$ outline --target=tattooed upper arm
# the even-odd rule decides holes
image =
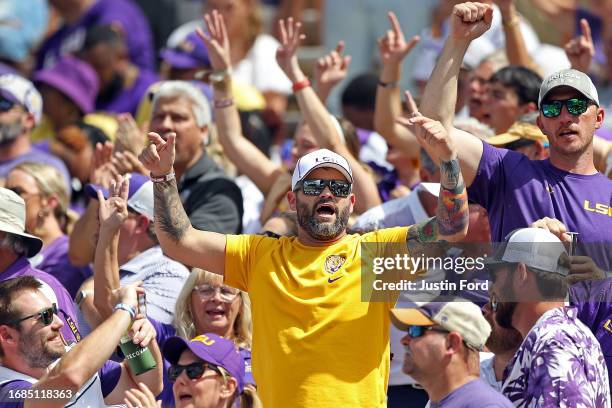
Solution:
[[[460,235],[466,231],[469,217],[467,190],[463,181],[458,159],[457,158],[447,161],[442,161],[440,165],[441,177],[441,188],[440,195],[438,199],[437,218],[438,231],[439,235],[448,237],[456,235]]]

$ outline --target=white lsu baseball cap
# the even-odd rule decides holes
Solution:
[[[340,155],[327,149],[319,149],[303,156],[299,159],[295,167],[292,178],[292,183],[291,187],[293,191],[298,183],[306,178],[309,173],[318,168],[333,168],[341,172],[349,183],[353,183],[353,177],[351,168],[347,160]]]

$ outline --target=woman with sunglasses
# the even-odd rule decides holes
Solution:
[[[219,408],[232,407],[249,408],[262,406],[254,390],[245,386],[245,374],[244,360],[239,350],[232,341],[212,333],[208,333],[194,337],[191,341],[187,341],[180,337],[172,337],[168,339],[163,347],[163,357],[171,363],[168,372],[168,378],[173,383],[172,387],[176,408]]]
[[[26,220],[25,227],[27,232],[42,239],[43,247],[40,253],[30,261],[34,266],[52,275],[60,281],[73,298],[82,282],[93,273],[89,266],[79,267],[73,266],[68,257],[69,239],[68,235],[73,218],[69,213],[69,193],[61,175],[56,168],[45,164],[30,162],[22,162],[13,168],[6,179],[6,187],[14,192],[24,199],[26,206]]]

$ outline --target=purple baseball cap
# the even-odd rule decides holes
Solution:
[[[96,73],[92,67],[87,63],[72,56],[64,56],[54,66],[36,72],[33,77],[34,81],[39,83],[43,83],[55,88],[71,100],[85,114],[94,111],[95,103],[99,88],[99,81]]]
[[[171,66],[178,69],[205,68],[210,68],[210,62],[206,46],[199,37],[196,32],[192,32],[174,48],[167,48],[161,51],[161,58]]]
[[[149,178],[139,173],[130,173],[125,176],[129,178],[129,187],[127,204],[129,208],[138,213],[144,215],[152,221],[154,218],[154,207],[153,184]],[[97,192],[99,189],[107,200],[109,196],[109,190],[97,184],[87,184],[84,190],[87,195],[92,198],[97,199]]]
[[[237,383],[238,392],[242,393],[244,386],[244,379],[245,369],[244,358],[240,353],[238,347],[230,340],[224,338],[212,333],[208,333],[194,337],[188,342],[181,337],[175,336],[168,339],[164,344],[162,352],[164,358],[172,364],[177,364],[183,351],[189,349],[198,357],[205,361],[225,369],[230,375],[236,379]]]

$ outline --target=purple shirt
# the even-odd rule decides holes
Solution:
[[[577,255],[585,254],[593,258],[600,267],[606,270],[612,270],[611,252],[609,247],[612,243],[612,181],[599,173],[592,175],[584,175],[569,173],[554,167],[549,160],[531,161],[523,154],[493,147],[483,142],[483,152],[474,182],[468,189],[468,198],[487,209],[491,227],[491,234],[493,242],[502,242],[507,234],[515,229],[527,227],[533,222],[544,217],[556,218],[565,224],[569,231],[579,232]]]
[[[158,81],[159,77],[153,72],[146,70],[139,70],[139,72],[133,83],[123,87],[108,101],[100,101],[100,94],[96,103],[96,110],[118,113],[123,113],[128,112],[135,116],[142,98],[145,94],[150,85]]]
[[[59,316],[65,324],[60,330],[66,344],[81,340],[76,323],[76,311],[75,304],[65,288],[56,278],[49,274],[40,270],[33,268],[24,256],[18,259],[4,271],[0,273],[0,281],[4,281],[13,278],[24,276],[32,276],[43,283],[42,291],[53,303],[57,303],[59,311]]]
[[[11,170],[17,165],[25,161],[46,164],[56,168],[61,174],[62,174],[69,192],[71,191],[71,179],[69,171],[63,161],[57,157],[34,145],[28,152],[11,159],[4,161],[0,161],[0,178],[6,178]]]
[[[574,307],[553,308],[544,313],[530,330],[504,372],[502,393],[512,401],[515,406],[529,408],[534,407],[610,407],[610,392],[606,365],[599,344],[591,332],[577,318],[577,311]]]
[[[16,392],[14,391],[31,389],[33,385],[31,382],[24,380],[16,380],[0,385],[0,408],[24,408],[24,399],[11,398],[11,391]],[[114,389],[118,384],[121,374],[121,366],[119,363],[109,360],[102,367],[98,372],[100,382],[99,386],[101,390],[103,397],[107,397]]]
[[[59,56],[76,52],[82,48],[84,42],[87,29],[97,25],[112,24],[120,26],[125,34],[130,60],[141,68],[154,69],[154,51],[151,30],[147,20],[138,6],[131,1],[125,0],[97,0],[84,14],[79,21],[72,25],[63,25],[43,43],[37,55],[36,70],[54,65]]]
[[[74,298],[83,281],[93,275],[90,266],[81,267],[73,266],[70,261],[68,256],[69,242],[69,237],[65,235],[58,238],[41,250],[41,252],[30,260],[34,267],[52,275],[65,287],[72,298]]]
[[[507,398],[480,379],[475,379],[454,390],[436,403],[430,401],[429,408],[512,408],[514,407]]]

